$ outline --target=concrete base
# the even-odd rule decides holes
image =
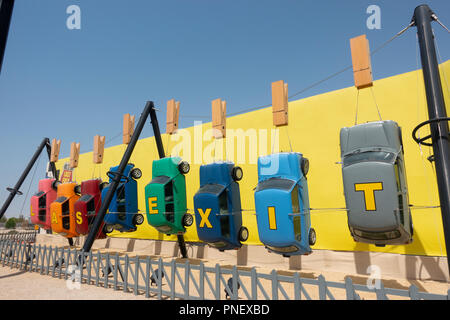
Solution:
[[[355,252],[320,250],[315,250],[309,256],[295,256],[287,258],[274,253],[270,253],[262,246],[244,246],[238,250],[232,250],[221,252],[202,243],[186,243],[189,258],[203,259],[223,265],[231,265],[267,268],[281,270],[306,270],[318,272],[339,272],[351,275],[368,275],[375,272],[381,277],[388,277],[400,279],[419,280],[431,280],[448,282],[448,273],[447,257],[418,256],[373,252]],[[177,242],[121,238],[109,238],[95,241],[92,250],[96,251],[134,255],[149,255],[160,256],[164,258],[173,257],[181,257],[180,251]],[[37,234],[37,244],[59,246],[68,246],[68,240],[58,235]],[[74,246],[82,247],[85,237],[74,239]]]

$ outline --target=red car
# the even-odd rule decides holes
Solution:
[[[52,202],[56,200],[57,196],[56,179],[44,179],[39,181],[38,186],[38,192],[31,197],[31,223],[35,224],[42,228],[46,230],[51,230],[51,221],[50,206]]]
[[[104,182],[100,179],[94,179],[92,180],[88,180],[81,183],[81,196],[79,200],[74,204],[75,217],[76,225],[76,231],[82,235],[86,235],[90,232],[90,228],[100,208],[101,204],[101,191],[106,184],[107,186],[107,182]],[[106,238],[106,234],[104,231],[104,222],[96,238],[97,239],[101,239]]]

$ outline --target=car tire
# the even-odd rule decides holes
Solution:
[[[193,223],[193,216],[190,214],[184,214],[182,219],[182,223],[184,227],[188,227],[192,225]]]
[[[249,234],[249,232],[247,228],[243,226],[241,226],[241,228],[239,230],[239,236],[238,234],[239,240],[240,242],[244,242],[248,240]]]
[[[301,165],[301,170],[304,177],[306,177],[309,171],[309,160],[307,158],[303,158],[302,156],[300,167]]]
[[[178,169],[180,173],[184,175],[188,173],[190,170],[190,166],[188,162],[186,161],[181,161],[178,165]]]
[[[57,188],[61,183],[60,181],[56,180],[52,182],[52,189],[57,190]]]
[[[79,195],[81,194],[81,186],[80,185],[76,185],[74,188],[74,192]]]
[[[142,176],[142,172],[139,168],[135,168],[131,170],[130,174],[133,179],[137,180],[141,178]]]
[[[107,234],[105,233],[110,233],[114,231],[114,229],[113,225],[109,224],[105,224],[104,229],[104,233]]]
[[[137,225],[141,225],[144,221],[144,216],[141,214],[136,214],[133,219],[134,219],[134,223],[137,227]]]
[[[316,243],[316,233],[314,229],[312,228],[311,227],[308,235],[308,237],[309,245],[312,246]]]
[[[240,181],[243,177],[243,171],[241,167],[237,166],[235,167],[233,167],[231,174],[232,175],[232,179],[237,182],[238,181]]]
[[[109,184],[108,182],[103,182],[99,184],[99,190],[101,191],[106,188]]]

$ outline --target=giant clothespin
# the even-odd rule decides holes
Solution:
[[[51,150],[51,154],[50,161],[53,162],[57,162],[58,160],[60,149],[61,144],[61,140],[52,139]]]
[[[166,133],[169,134],[173,134],[178,128],[179,113],[180,103],[179,101],[175,101],[175,99],[172,99],[167,102],[167,108],[166,129]]]
[[[354,38],[350,39],[350,46],[351,50],[352,60],[354,79],[355,86],[359,89],[370,87],[373,85],[372,71],[371,64],[369,44],[365,34]]]
[[[226,136],[226,101],[222,101],[220,98],[212,101],[212,126],[214,130],[214,136],[216,139],[225,138]]]
[[[96,164],[99,164],[103,162],[104,147],[105,141],[105,136],[102,136],[96,135],[94,138],[93,158],[93,162]]]
[[[130,116],[130,114],[125,114],[123,118],[123,144],[129,144],[129,143],[134,132],[135,116]]]
[[[284,80],[280,80],[272,83],[272,102],[273,124],[276,126],[283,126],[288,124],[288,84],[283,81]]]
[[[80,143],[76,143],[74,141],[71,145],[70,156],[70,166],[71,168],[75,168],[78,167],[78,163],[80,150]]]

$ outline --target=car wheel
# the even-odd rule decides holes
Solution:
[[[243,177],[243,171],[241,167],[240,167],[237,166],[232,169],[232,173],[231,174],[234,181],[240,181]]]
[[[309,171],[309,160],[306,158],[302,158],[301,161],[301,170],[304,177],[306,177]]]
[[[109,224],[105,224],[104,229],[104,233],[110,233],[114,231],[114,229],[113,225]]]
[[[56,180],[52,182],[52,189],[57,190],[57,188],[61,183],[60,181]]]
[[[316,243],[316,234],[314,229],[312,228],[311,227],[309,233],[308,237],[309,245],[312,246]]]
[[[183,217],[182,222],[183,226],[188,227],[192,225],[193,223],[193,216],[190,214],[184,214]]]
[[[144,216],[141,214],[136,214],[134,217],[134,224],[137,225],[141,225],[144,221]]]
[[[243,226],[239,229],[239,240],[242,242],[247,241],[249,236],[249,232],[247,228]]]
[[[80,185],[76,185],[74,188],[74,192],[77,194],[81,194],[81,186]]]
[[[132,178],[136,180],[142,177],[142,172],[139,168],[135,168],[131,170],[130,174],[132,177]]]
[[[178,169],[181,174],[187,174],[190,170],[190,166],[188,162],[186,161],[181,161],[178,165]]]
[[[109,184],[108,182],[102,182],[101,184],[100,182],[99,189],[101,191],[106,188]]]

